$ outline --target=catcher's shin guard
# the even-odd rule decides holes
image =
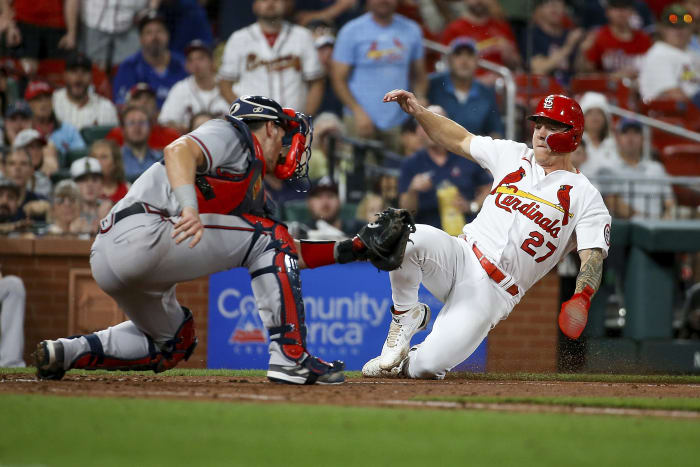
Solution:
[[[196,337],[192,313],[189,309],[182,307],[185,314],[185,319],[178,329],[174,337],[159,348],[149,336],[147,336],[149,349],[148,354],[140,358],[132,359],[122,359],[106,355],[101,342],[96,334],[84,335],[90,347],[90,351],[79,356],[71,364],[70,368],[93,370],[101,369],[108,370],[151,370],[157,373],[165,371],[176,366],[179,361],[189,359],[198,342]]]

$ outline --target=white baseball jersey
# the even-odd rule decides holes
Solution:
[[[285,22],[273,46],[270,46],[258,23],[234,32],[226,43],[218,78],[234,82],[233,90],[236,95],[263,95],[275,100],[284,107],[291,107],[298,111],[306,111],[307,82],[320,78],[324,75],[320,63],[311,32],[305,28]]]
[[[581,249],[601,248],[607,257],[609,243],[611,218],[600,194],[583,174],[560,170],[545,175],[544,169],[535,162],[534,151],[524,144],[506,140],[494,140],[489,137],[475,136],[472,140],[470,151],[475,160],[483,167],[490,171],[494,179],[492,194],[486,197],[482,209],[475,220],[462,229],[469,242],[476,242],[480,250],[505,272],[511,275],[515,282],[525,292],[560,261],[573,248]]]
[[[116,108],[111,101],[97,94],[91,89],[89,92],[88,102],[84,105],[79,107],[68,99],[66,88],[63,88],[53,93],[52,100],[54,110],[59,121],[71,124],[79,130],[85,127],[92,126],[117,126],[119,122]]]
[[[227,113],[229,105],[220,93],[218,86],[211,90],[203,90],[198,86],[194,77],[190,76],[178,82],[171,88],[160,112],[158,119],[159,123],[163,125],[173,122],[184,127],[188,127],[192,116],[200,112],[208,112],[216,116]]]

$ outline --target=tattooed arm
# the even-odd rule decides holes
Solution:
[[[565,335],[573,339],[577,339],[581,334],[586,324],[591,299],[600,285],[602,275],[603,253],[600,248],[580,250],[581,265],[579,273],[577,277],[575,292],[571,299],[563,303],[561,309],[558,320],[560,328]]]
[[[575,293],[579,293],[583,291],[586,285],[590,286],[593,291],[597,291],[601,281],[603,265],[603,251],[599,248],[593,248],[579,251],[579,256],[581,261],[581,265],[579,273],[577,277],[576,284]]]

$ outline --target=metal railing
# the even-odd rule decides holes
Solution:
[[[499,75],[503,78],[505,91],[505,138],[511,140],[515,140],[515,131],[516,125],[515,121],[516,115],[516,87],[513,73],[507,67],[479,58],[478,63],[479,67],[489,70]],[[449,53],[449,48],[443,44],[430,40],[424,39],[423,43],[426,48],[439,53],[445,56]]]
[[[643,157],[646,159],[651,159],[651,150],[652,148],[650,127],[656,128],[662,131],[682,137],[698,143],[700,143],[700,133],[689,130],[681,126],[674,125],[651,117],[612,105],[608,105],[610,113],[617,116],[636,120],[642,124],[642,131],[644,143],[643,150]]]

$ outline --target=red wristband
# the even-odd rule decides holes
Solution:
[[[305,264],[309,268],[313,268],[326,265],[335,264],[334,249],[336,242],[334,241],[326,242],[322,241],[318,242],[314,241],[300,240],[301,251],[301,255]]]

